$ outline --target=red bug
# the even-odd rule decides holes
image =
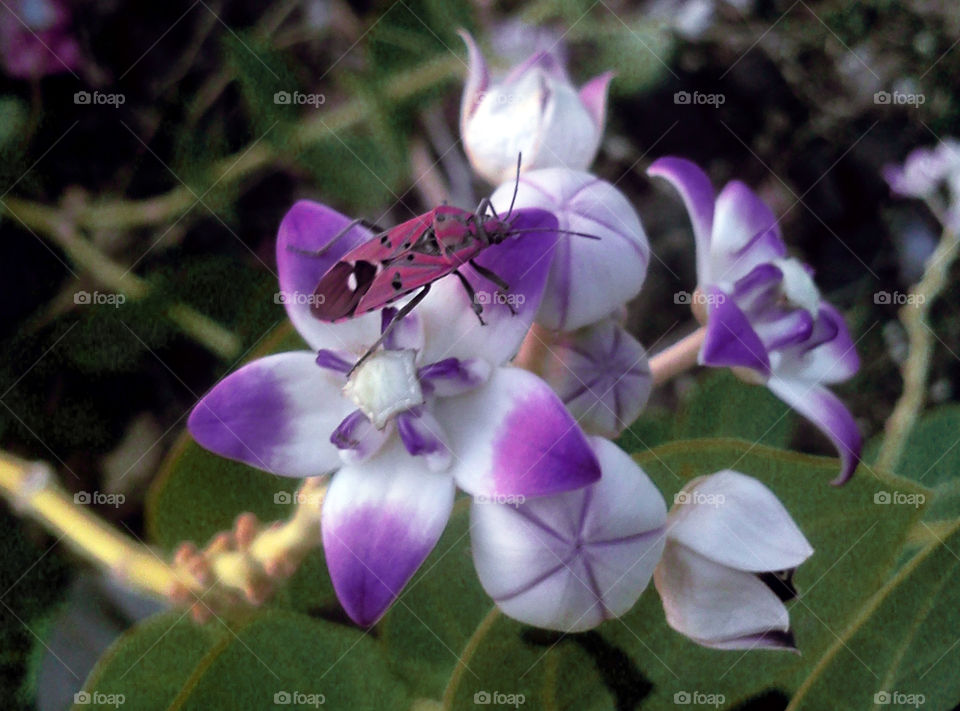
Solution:
[[[390,329],[422,301],[434,281],[451,274],[456,275],[468,294],[474,311],[482,324],[483,306],[476,297],[473,287],[458,268],[469,263],[478,274],[492,283],[502,292],[507,292],[510,286],[495,273],[473,261],[483,250],[519,233],[544,231],[535,229],[513,230],[510,220],[518,187],[517,183],[507,216],[500,219],[488,198],[484,198],[474,212],[446,205],[438,207],[387,230],[379,230],[371,239],[348,252],[320,278],[314,293],[319,297],[312,302],[311,311],[321,321],[336,322],[379,309],[419,289],[418,293],[402,307],[388,328],[357,365],[373,351],[386,336]],[[363,221],[359,219],[351,222],[331,239],[322,250],[303,254],[318,256],[337,240]],[[570,232],[576,235],[597,239],[594,235]],[[504,303],[514,312],[508,299]]]

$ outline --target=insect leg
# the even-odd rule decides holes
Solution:
[[[336,233],[324,246],[317,250],[306,250],[292,246],[287,247],[288,251],[306,256],[317,257],[321,256],[337,241],[359,225],[372,230],[378,234],[386,231],[362,218],[357,218],[348,223],[344,228]]]
[[[472,259],[468,261],[472,267],[482,276],[499,287],[501,293],[506,297],[510,289],[509,284],[493,271],[477,263]],[[514,316],[518,313],[510,300],[505,297],[504,302]]]
[[[451,272],[457,276],[467,293],[470,299],[472,307],[479,320],[481,325],[486,325],[481,315],[483,310],[482,304],[478,302],[475,291],[472,286],[463,274],[457,270]]]
[[[499,214],[496,211],[488,197],[483,197],[477,207],[476,213],[481,216],[485,215],[486,210],[490,209],[490,211],[495,219],[500,220]]]
[[[393,319],[377,340],[354,365],[347,374],[347,378],[380,347],[380,346],[396,325],[416,307],[425,297],[432,285],[428,283],[408,302],[399,310]]]

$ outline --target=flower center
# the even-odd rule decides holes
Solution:
[[[790,304],[797,306],[806,310],[816,319],[819,309],[820,295],[816,285],[811,276],[796,258],[774,260],[774,264],[783,272],[783,279],[781,285],[783,295]]]
[[[410,350],[383,350],[375,353],[355,370],[342,390],[369,419],[377,429],[382,429],[393,415],[425,403],[415,364],[416,351]]]

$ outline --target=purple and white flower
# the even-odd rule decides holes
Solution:
[[[652,388],[652,379],[646,353],[641,344],[622,326],[617,318],[609,317],[576,331],[561,333],[549,344],[549,351],[539,371],[540,375],[551,385],[586,432],[610,438],[617,438],[642,412]]]
[[[474,496],[536,498],[586,486],[600,478],[600,467],[587,439],[549,386],[532,373],[503,365],[518,348],[538,309],[556,239],[554,217],[541,210],[517,211],[515,225],[520,229],[538,229],[485,250],[476,261],[507,280],[518,299],[514,315],[506,304],[492,303],[484,310],[485,327],[479,323],[457,278],[441,279],[424,301],[391,332],[383,348],[349,372],[393,315],[366,314],[341,323],[324,323],[311,316],[309,298],[321,276],[351,248],[372,235],[357,225],[319,256],[305,254],[320,249],[349,224],[348,218],[322,205],[302,200],[291,209],[280,226],[277,249],[280,285],[289,318],[313,350],[278,354],[256,360],[223,379],[196,405],[187,424],[196,441],[211,451],[283,476],[308,477],[336,471],[323,504],[322,527],[326,557],[336,592],[349,616],[360,625],[373,624],[384,612],[435,545],[450,513],[456,485]],[[483,278],[465,265],[465,277],[478,286]]]
[[[859,359],[842,315],[821,297],[808,266],[789,256],[773,212],[744,184],[736,180],[727,184],[717,197],[707,175],[691,161],[667,156],[653,163],[647,173],[667,179],[683,196],[695,234],[698,287],[693,310],[706,319],[706,336],[698,358],[702,365],[733,368],[748,381],[765,384],[774,394],[814,424],[833,441],[841,459],[841,472],[833,484],[842,484],[852,475],[860,459],[862,438],[850,411],[825,385],[850,379],[859,369]]]
[[[574,234],[560,234],[553,258],[553,265],[536,322],[547,329],[569,331],[589,325],[615,311],[638,294],[643,284],[650,258],[649,244],[638,215],[624,195],[611,184],[588,173],[560,168],[549,168],[526,172],[520,177],[514,208],[540,208],[555,214],[560,229],[595,236],[598,240]],[[490,198],[494,208],[502,214],[508,210],[513,199],[515,184],[511,179],[499,187]]]
[[[515,506],[474,501],[471,510],[471,546],[478,575],[485,590],[505,614],[524,623],[571,633],[591,629],[605,620],[621,616],[631,609],[649,582],[665,545],[666,506],[658,490],[634,460],[610,441],[596,437],[591,440],[603,472],[601,480],[586,488],[527,501]]]
[[[501,83],[492,85],[485,59],[471,36],[462,30],[461,35],[468,48],[469,69],[461,106],[461,136],[471,165],[478,174],[495,185],[515,176],[518,155],[522,153],[522,170],[560,166],[577,170],[585,169],[592,163],[599,146],[605,123],[607,92],[612,73],[604,73],[587,82],[579,91],[573,87],[560,60],[553,53],[540,51],[510,71]]]
[[[758,480],[735,471],[725,470],[690,482],[676,497],[676,503],[668,515],[666,548],[654,574],[655,585],[661,597],[668,625],[701,645],[721,649],[795,649],[786,602],[797,595],[791,583],[794,570],[813,553],[813,549],[776,496]]]
[[[960,225],[960,142],[952,138],[942,140],[935,148],[917,148],[910,152],[902,165],[886,165],[883,170],[883,175],[894,193],[906,197],[912,197],[926,201],[936,207],[940,219],[944,220],[945,226],[955,229]]]

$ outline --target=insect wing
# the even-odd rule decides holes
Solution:
[[[408,294],[414,290],[448,275],[481,251],[474,244],[467,248],[445,256],[410,252],[404,257],[383,267],[356,307],[356,314],[364,313],[380,308]]]
[[[354,262],[340,261],[331,268],[321,279],[314,291],[314,298],[311,304],[311,313],[321,321],[331,322],[347,318],[355,314],[359,304],[374,282],[378,271],[376,266],[366,261],[358,261]]]
[[[376,264],[401,257],[415,247],[432,225],[434,217],[434,211],[430,211],[398,225],[356,247],[344,256],[343,260],[351,262],[365,261]]]

